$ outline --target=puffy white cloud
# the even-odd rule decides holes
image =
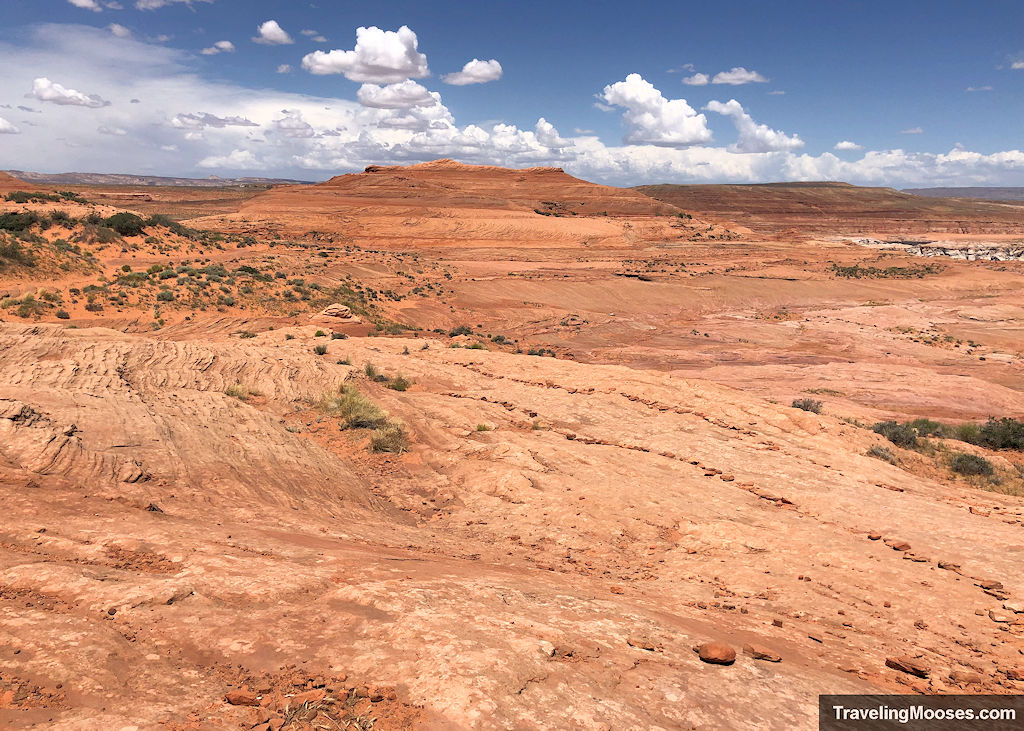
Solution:
[[[68,0],[69,3],[76,7],[89,10],[96,12],[100,12],[103,10],[95,0]]]
[[[441,77],[445,83],[459,86],[486,83],[497,80],[502,77],[503,70],[500,63],[494,59],[484,61],[474,58],[463,66],[462,71],[446,74]]]
[[[918,135],[923,134],[923,129],[919,126],[917,127],[908,128],[900,131],[901,134],[912,135]]]
[[[542,116],[535,125],[535,134],[538,142],[546,147],[554,149],[559,149],[573,146],[572,141],[562,138],[555,127],[544,118]]]
[[[126,38],[131,37],[132,31],[125,26],[115,23],[113,23],[108,26],[108,30],[115,36],[121,38]]]
[[[1014,70],[1019,70],[1024,69],[1024,61],[1018,61],[1012,61],[1010,68]]]
[[[238,127],[258,127],[259,125],[248,119],[237,116],[220,117],[209,113],[182,113],[175,116],[171,121],[172,126],[179,129],[201,129],[209,127],[215,128]]]
[[[257,170],[262,169],[263,165],[250,150],[235,149],[231,153],[221,156],[212,155],[201,160],[198,164],[199,167],[206,168],[232,170]]]
[[[16,126],[4,118],[0,116],[0,134],[18,134],[22,131]]]
[[[410,79],[402,82],[385,86],[380,86],[372,84],[363,84],[358,91],[357,96],[360,103],[367,107],[386,109],[406,109],[412,107],[434,106],[438,102],[425,87]]]
[[[605,87],[600,97],[606,104],[625,108],[623,119],[627,126],[627,130],[624,141],[630,144],[646,144],[671,147],[682,147],[710,142],[712,135],[705,116],[696,112],[684,99],[667,100],[658,89],[634,72],[624,80]]]
[[[276,68],[276,73],[281,74],[286,74],[291,72],[292,68],[290,64],[281,64]]]
[[[103,99],[97,95],[87,95],[76,90],[67,88],[44,77],[40,77],[33,80],[33,91],[26,96],[33,97],[42,101],[49,102],[60,105],[68,105],[98,108],[109,106],[110,102]]]
[[[288,110],[289,109],[282,110],[283,117],[273,121],[272,126],[277,133],[284,137],[293,138],[313,138],[316,134],[314,128],[303,118],[302,111],[298,109]]]
[[[754,70],[748,70],[743,67],[734,67],[729,71],[717,73],[713,78],[711,84],[717,84],[740,85],[751,83],[765,83],[770,80]]]
[[[236,51],[234,44],[230,41],[226,40],[215,42],[212,46],[203,49],[200,54],[207,55],[215,55],[223,52],[228,53]]]
[[[738,101],[732,99],[725,103],[713,100],[706,106],[708,110],[731,118],[739,134],[737,141],[731,146],[732,150],[742,153],[759,153],[799,149],[805,145],[798,135],[789,136],[780,131],[773,130],[766,125],[755,122]]]
[[[267,20],[258,27],[258,35],[251,40],[257,43],[267,45],[286,45],[294,43],[291,37],[279,24],[276,20]]]
[[[688,77],[682,78],[682,83],[691,86],[704,86],[710,84],[710,76],[707,74],[698,72]]]
[[[848,140],[844,140],[836,143],[833,149],[840,151],[855,151],[862,150],[863,146]]]
[[[375,27],[359,27],[356,32],[356,44],[353,50],[316,51],[305,56],[302,61],[303,68],[316,75],[341,74],[352,81],[384,84],[393,84],[408,79],[426,77],[429,73],[426,56],[418,51],[418,41],[415,33],[404,24],[396,31],[385,31]]]

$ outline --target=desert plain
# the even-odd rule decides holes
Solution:
[[[54,729],[815,728],[819,693],[1024,693],[1024,456],[1012,442],[982,438],[1024,416],[1024,207],[1015,202],[938,198],[839,184],[605,187],[574,178],[556,168],[505,169],[439,161],[336,176],[323,184],[221,188],[38,184],[0,175],[0,619],[0,725]]]

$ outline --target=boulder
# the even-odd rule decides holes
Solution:
[[[886,659],[885,664],[887,667],[921,678],[927,678],[929,674],[930,670],[927,666],[918,659],[907,656],[891,657]]]
[[[725,643],[716,641],[702,644],[694,648],[699,657],[702,661],[710,664],[729,665],[734,664],[736,657],[736,652],[731,646]]]

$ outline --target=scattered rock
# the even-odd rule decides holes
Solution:
[[[748,644],[743,647],[744,653],[752,657],[756,660],[759,660],[776,663],[781,662],[781,656],[768,648],[761,645],[753,644]]]
[[[640,649],[648,651],[656,651],[658,648],[656,643],[649,637],[645,634],[641,634],[628,636],[626,640],[628,645]]]
[[[1024,603],[1020,602],[1004,602],[1003,608],[1014,613],[1024,613]]]
[[[702,644],[694,648],[695,651],[703,662],[711,664],[730,665],[734,663],[736,658],[736,652],[731,646],[725,643],[715,641]]]
[[[258,706],[259,704],[256,694],[245,689],[243,690],[232,690],[225,694],[224,699],[228,704],[238,706]]]
[[[885,664],[887,667],[921,678],[927,678],[930,671],[928,667],[919,660],[908,656],[902,656],[900,657],[891,657],[886,659]]]
[[[904,540],[891,538],[884,539],[884,543],[895,551],[903,552],[911,550],[911,545]]]
[[[961,572],[961,568],[959,564],[941,560],[937,562],[940,569],[949,570],[959,574]]]
[[[1024,681],[1024,667],[1015,667],[1005,671],[1007,676],[1010,680],[1019,681]]]
[[[164,513],[162,509],[154,503],[151,502],[144,510],[151,512]]]
[[[611,593],[620,595],[625,593],[624,592],[624,588],[620,586],[611,586],[610,589]]]
[[[882,535],[875,531],[870,531],[867,536],[869,540],[876,541],[881,539]]]
[[[1010,623],[1014,621],[1013,617],[1005,613],[993,610],[989,610],[988,615],[991,620],[998,623]]]
[[[978,672],[959,670],[954,670],[949,675],[949,679],[953,682],[959,685],[977,685],[983,682],[982,676]]]

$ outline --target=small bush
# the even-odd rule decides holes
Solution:
[[[412,383],[411,381],[400,375],[392,379],[388,384],[388,388],[394,390],[403,392],[407,390]]]
[[[817,414],[820,414],[822,409],[823,404],[822,401],[808,398],[803,398],[799,399],[795,399],[792,403],[792,407]]]
[[[371,363],[366,363],[364,367],[364,375],[372,380],[376,380],[379,374],[379,373],[375,366]]]
[[[163,302],[169,302],[174,300],[174,295],[172,291],[168,290],[161,290],[157,295],[157,300]]]
[[[326,354],[328,349],[326,344],[320,344],[313,347],[313,352],[317,355],[322,356]]]
[[[452,329],[448,333],[450,337],[454,337],[462,335],[470,335],[474,332],[471,328],[465,325],[461,325],[456,327]]]
[[[486,424],[481,423],[476,426],[476,432],[487,432],[492,430],[492,427]]]
[[[408,450],[409,442],[404,427],[398,423],[389,421],[383,426],[375,430],[371,436],[371,451],[378,453],[390,453],[401,454]]]
[[[879,434],[898,446],[910,449],[916,449],[918,446],[918,432],[906,424],[901,424],[895,421],[877,422],[872,429],[875,433]]]
[[[236,398],[243,401],[247,400],[249,397],[259,395],[258,392],[250,388],[239,383],[237,383],[230,386],[225,390],[225,394],[230,397]]]
[[[70,315],[67,311],[63,309],[59,309],[55,314],[57,318],[65,320],[70,319]]]
[[[955,453],[950,459],[950,467],[955,473],[967,476],[991,476],[994,472],[994,468],[991,462],[983,457],[977,455],[962,453]]]
[[[977,444],[994,449],[1005,449],[1020,450],[1024,449],[1024,422],[1010,418],[1004,418],[1000,419],[990,418],[987,423],[981,426],[977,436]]]
[[[318,330],[314,333],[314,337],[325,337],[326,333],[322,330]]]
[[[145,226],[144,220],[140,217],[134,214],[126,212],[122,212],[112,215],[104,220],[105,225],[122,236],[135,236],[143,233]]]
[[[0,244],[0,260],[5,260],[9,262],[26,266],[34,266],[35,262],[34,257],[28,252],[22,248],[20,243],[14,240]]]
[[[332,332],[330,336],[332,340],[343,339],[347,339],[348,336],[346,334],[338,332]]]
[[[323,396],[318,405],[321,410],[330,415],[341,419],[343,423],[343,428],[354,429],[375,429],[383,427],[387,422],[387,415],[353,386],[344,386],[339,394],[331,394]]]
[[[874,445],[867,450],[867,455],[890,463],[894,465],[898,462],[896,457],[889,448],[878,445]]]
[[[13,232],[22,232],[27,230],[39,222],[39,215],[32,211],[25,212],[9,212],[0,214],[0,229]]]

